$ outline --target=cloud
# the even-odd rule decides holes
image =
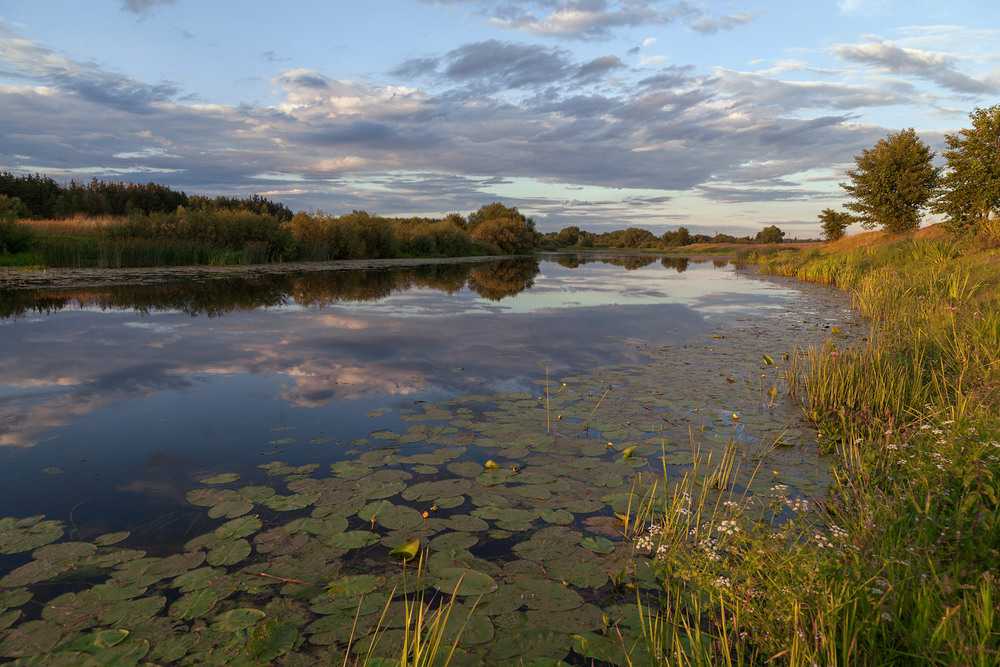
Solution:
[[[956,68],[957,58],[951,54],[900,47],[876,38],[870,38],[866,43],[857,45],[843,44],[834,47],[833,51],[837,57],[843,60],[871,66],[877,70],[899,75],[909,75],[931,81],[942,87],[955,92],[969,94],[994,93],[1000,90],[1000,81],[995,76],[988,79],[976,79],[963,73]]]
[[[634,28],[643,26],[664,25],[680,22],[696,32],[707,35],[751,22],[754,17],[750,12],[737,12],[727,15],[711,15],[703,4],[696,4],[684,0],[667,2],[662,0],[423,0],[437,4],[471,5],[477,14],[487,17],[489,23],[507,29],[537,35],[582,40],[609,40],[619,28]]]
[[[124,10],[140,15],[144,15],[157,6],[174,4],[177,0],[122,0],[122,6]]]
[[[101,71],[95,64],[77,62],[59,55],[35,42],[20,38],[8,30],[0,22],[0,62],[4,63],[5,74],[11,78],[30,81],[56,87],[85,101],[134,113],[151,113],[155,104],[171,99],[179,93],[177,87],[171,83],[147,84],[128,76]]]

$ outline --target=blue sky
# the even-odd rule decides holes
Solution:
[[[105,0],[0,0],[0,171],[47,174],[60,181],[100,179],[163,183],[192,194],[264,195],[297,210],[438,216],[499,200],[532,216],[544,232],[575,225],[593,232],[638,225],[658,233],[684,225],[694,232],[748,234],[775,223],[790,236],[817,236],[819,211],[845,201],[839,182],[857,154],[891,132],[910,127],[938,152],[945,134],[969,126],[969,111],[1000,103],[1000,3],[995,0],[705,0],[389,0],[341,1]]]

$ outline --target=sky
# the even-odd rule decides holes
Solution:
[[[356,209],[387,216],[466,214],[494,200],[517,207],[546,232],[574,225],[594,233],[637,225],[659,234],[685,225],[692,233],[752,234],[775,224],[793,239],[819,236],[819,213],[847,201],[840,184],[857,154],[893,132],[912,127],[939,154],[946,135],[970,126],[969,112],[1000,103],[1000,2],[993,0],[519,0],[144,0],[0,0],[0,171],[46,174],[56,180],[157,182],[191,194],[262,195],[298,210],[343,214]]]

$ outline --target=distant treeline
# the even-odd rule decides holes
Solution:
[[[567,246],[620,248],[627,249],[656,249],[678,247],[701,243],[731,244],[736,243],[759,244],[781,244],[785,233],[776,226],[772,225],[763,229],[754,236],[737,237],[719,232],[713,236],[704,234],[691,234],[687,228],[683,226],[674,231],[667,231],[660,237],[645,229],[633,227],[601,233],[587,232],[575,226],[567,227],[559,231],[546,234],[542,237],[542,246],[563,247]]]
[[[217,197],[191,196],[152,182],[145,184],[105,181],[94,179],[87,183],[72,181],[67,185],[61,185],[50,177],[40,174],[16,176],[8,172],[0,172],[0,195],[19,199],[23,207],[23,217],[34,219],[61,219],[78,215],[101,216],[124,216],[136,213],[148,214],[173,212],[179,207],[204,210],[243,211],[273,216],[283,221],[292,219],[293,212],[283,204],[271,201],[256,194],[248,197]]]

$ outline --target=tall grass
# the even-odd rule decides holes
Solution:
[[[788,368],[790,388],[819,429],[818,442],[835,457],[834,480],[827,495],[811,499],[777,483],[767,492],[736,495],[724,462],[715,466],[715,483],[699,485],[687,477],[634,533],[637,550],[657,560],[664,592],[656,610],[644,606],[647,650],[660,664],[901,665],[1000,665],[1000,610],[997,581],[1000,558],[1000,259],[995,252],[961,246],[948,239],[874,239],[848,241],[823,252],[794,255],[785,251],[752,257],[764,271],[835,284],[851,292],[855,308],[873,323],[864,342],[835,331],[824,344],[793,352]]]

